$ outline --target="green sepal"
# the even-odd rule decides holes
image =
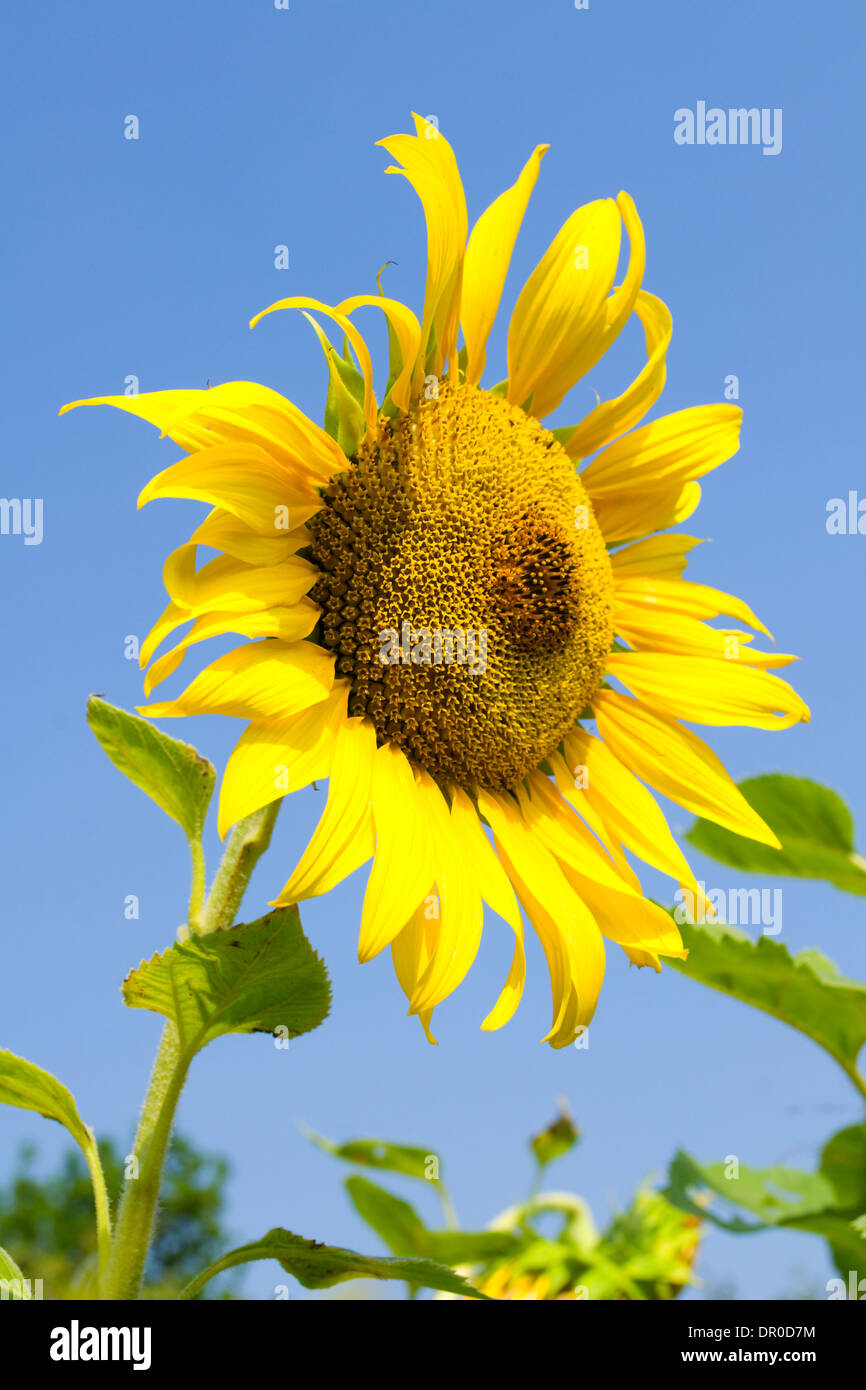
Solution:
[[[296,907],[278,909],[255,922],[221,929],[180,942],[133,970],[122,983],[123,998],[130,1007],[148,1009],[162,1015],[176,1026],[182,1054],[188,1059],[215,1038],[230,1033],[266,1032],[288,1039],[310,1031],[324,1022],[330,1008],[330,986],[325,965],[304,936]]]
[[[749,803],[775,832],[782,844],[781,851],[742,837],[729,830],[704,820],[698,820],[685,837],[697,850],[721,862],[744,872],[765,873],[825,880],[848,892],[866,896],[866,861],[855,852],[853,819],[845,803],[834,791],[811,780],[779,774],[773,774],[744,780],[738,787]]]
[[[324,416],[324,428],[337,442],[348,458],[355,456],[366,429],[364,410],[364,378],[354,363],[348,338],[344,338],[344,356],[340,356],[319,324],[309,315],[305,315],[315,331],[323,350],[328,367],[329,383]]]

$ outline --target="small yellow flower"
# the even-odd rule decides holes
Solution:
[[[593,1016],[604,973],[606,936],[641,966],[684,951],[671,917],[644,898],[626,849],[697,895],[695,879],[648,786],[706,818],[768,844],[778,844],[702,740],[678,721],[783,728],[809,716],[797,693],[770,671],[794,658],[752,650],[750,633],[705,624],[719,615],[767,632],[742,600],[681,578],[694,537],[663,532],[695,512],[702,477],[737,451],[741,411],[729,403],[690,408],[635,428],[662,392],[672,320],[665,304],[642,288],[645,240],[628,194],[583,205],[566,220],[517,298],[507,337],[507,380],[482,389],[487,344],[519,228],[547,146],[537,147],[514,184],[483,213],[470,233],[457,161],[444,136],[416,115],[416,131],[381,141],[421,199],[428,230],[428,272],[421,319],[383,294],[352,297],[334,307],[306,298],[284,299],[264,312],[293,307],[331,319],[345,337],[340,357],[314,319],[332,378],[324,430],[277,392],[250,382],[100,399],[154,423],[189,455],[151,480],[139,500],[180,496],[211,504],[206,519],[164,565],[169,604],[141,649],[148,696],[204,638],[231,633],[250,640],[210,664],[176,699],[144,708],[157,718],[215,712],[250,720],[227,766],[220,791],[220,834],[253,811],[319,778],[330,778],[326,808],[311,841],[276,902],[289,905],[326,892],[372,858],[361,917],[359,956],[366,962],[390,945],[397,976],[429,1039],[432,1010],[462,982],[479,948],[484,903],[512,926],[516,945],[509,978],[482,1027],[495,1030],[513,1016],[525,985],[523,908],[547,955],[553,994],[552,1047],[568,1046]],[[644,328],[648,362],[620,396],[600,403],[571,430],[550,432],[542,423],[601,358],[634,313]],[[391,352],[389,381],[380,407],[375,395],[370,353],[351,316],[371,306],[386,314]],[[626,271],[614,289],[624,228],[630,242]],[[150,665],[156,649],[190,621],[186,635]],[[197,568],[199,546],[221,553]]]

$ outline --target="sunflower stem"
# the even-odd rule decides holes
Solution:
[[[192,1057],[182,1049],[175,1024],[166,1022],[142,1110],[129,1167],[108,1262],[103,1295],[107,1300],[137,1300],[153,1232],[154,1216],[176,1109]],[[194,855],[193,890],[190,903],[190,928],[202,934],[232,926],[255,865],[267,849],[280,804],[278,800],[237,824],[232,833],[203,909],[204,865],[202,856],[200,875]]]
[[[234,827],[201,914],[199,931],[205,933],[229,927],[233,924],[250,877],[256,864],[269,845],[273,828],[281,803],[280,798],[241,821]]]

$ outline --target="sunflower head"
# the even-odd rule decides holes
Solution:
[[[741,834],[777,844],[705,743],[680,721],[782,728],[809,716],[797,694],[772,672],[794,658],[752,648],[749,628],[767,632],[745,602],[681,577],[696,538],[668,531],[696,510],[700,478],[736,452],[741,411],[729,404],[696,407],[640,425],[662,391],[672,324],[665,304],[643,288],[645,257],[641,222],[627,193],[585,204],[567,218],[517,297],[507,332],[507,378],[484,388],[487,347],[521,222],[548,146],[537,146],[514,183],[470,225],[454,152],[438,129],[416,116],[415,131],[380,141],[421,199],[427,225],[428,269],[421,316],[380,290],[331,305],[295,296],[270,307],[302,310],[325,351],[330,383],[322,429],[275,390],[250,382],[100,399],[153,422],[187,454],[148,483],[139,500],[183,496],[210,504],[211,512],[163,568],[170,601],[141,649],[149,695],[202,640],[231,633],[243,642],[207,666],[178,697],[144,707],[157,718],[215,711],[249,721],[224,772],[220,801],[221,834],[255,810],[322,777],[330,780],[322,819],[276,903],[289,904],[324,893],[372,859],[362,910],[359,956],[367,961],[389,945],[398,980],[429,1038],[432,1010],[460,984],[479,949],[484,906],[512,928],[515,954],[501,994],[482,1026],[498,1028],[515,1013],[525,978],[524,915],[538,936],[551,976],[554,1018],[546,1040],[558,1048],[580,1039],[594,1012],[604,973],[606,936],[636,964],[660,969],[660,956],[685,954],[672,918],[644,897],[629,854],[668,874],[701,904],[700,889],[649,788]],[[633,316],[643,326],[647,359],[637,378],[570,428],[550,430],[549,417],[604,355]],[[352,316],[373,307],[386,315],[389,337],[389,376],[379,405],[370,351]],[[330,342],[321,319],[340,331],[342,352]]]
[[[563,448],[536,421],[502,399],[471,385],[437,381],[437,388],[392,421],[383,417],[372,440],[363,442],[349,467],[323,490],[324,507],[311,521],[310,557],[322,573],[310,595],[322,610],[321,640],[335,655],[335,671],[350,682],[349,713],[370,718],[380,743],[391,741],[439,782],[513,791],[558,744],[590,701],[602,678],[612,636],[612,575],[604,541],[583,488]]]

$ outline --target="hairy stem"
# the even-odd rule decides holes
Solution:
[[[238,823],[233,830],[201,915],[200,931],[207,932],[229,927],[233,924],[250,877],[257,862],[268,847],[281,802],[277,800]]]
[[[103,1297],[112,1300],[137,1300],[153,1231],[154,1216],[162,1179],[162,1172],[176,1110],[193,1054],[183,1051],[175,1024],[166,1022],[141,1114],[132,1155],[136,1161],[125,1183],[105,1279]],[[232,926],[254,867],[267,848],[280,804],[279,800],[243,820],[233,830],[206,902],[202,908],[204,865],[202,856],[200,871],[193,851],[194,874],[190,910],[190,930],[202,933]]]

